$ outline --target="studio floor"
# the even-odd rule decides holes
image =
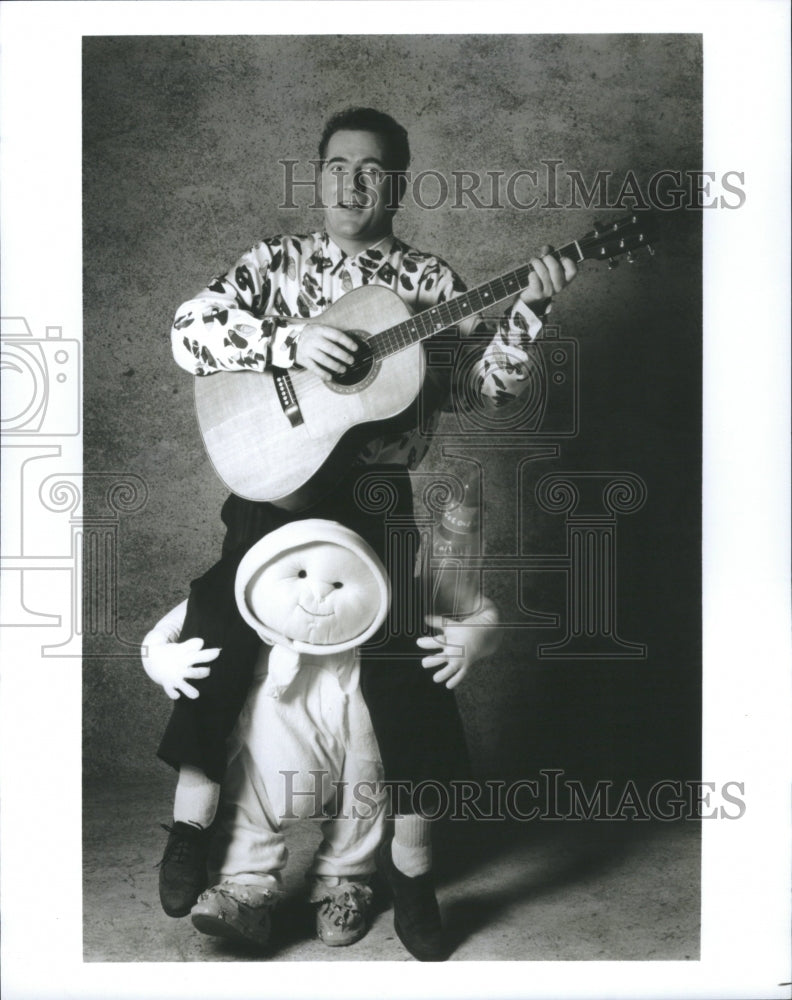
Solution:
[[[592,822],[494,823],[464,823],[448,843],[438,872],[438,898],[456,948],[451,960],[633,961],[697,960],[699,951],[700,841],[698,824],[690,822]],[[387,898],[381,898],[369,935],[350,948],[328,948],[314,937],[313,911],[305,901],[303,877],[318,839],[318,824],[304,822],[289,830],[290,857],[285,880],[286,898],[277,911],[270,945],[264,954],[251,953],[199,933],[188,918],[170,919],[159,908],[156,868],[166,836],[158,823],[169,821],[172,776],[157,773],[152,780],[86,784],[84,792],[84,960],[91,962],[412,960],[395,935]]]

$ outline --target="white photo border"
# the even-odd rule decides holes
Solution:
[[[683,3],[565,3],[553,11],[545,4],[428,2],[388,4],[403,33],[431,33],[700,32],[704,42],[704,170],[744,172],[745,204],[737,211],[704,212],[704,515],[703,532],[704,738],[703,777],[721,787],[726,781],[745,781],[746,812],[739,822],[703,822],[701,959],[697,962],[509,962],[493,974],[493,963],[400,964],[398,977],[386,965],[334,964],[335,977],[320,984],[326,996],[549,997],[790,997],[790,880],[789,343],[789,5],[783,0],[689,0]],[[296,979],[294,964],[202,963],[82,963],[80,660],[42,659],[32,630],[16,628],[2,633],[2,847],[3,987],[9,999],[61,997],[316,997],[316,969]],[[24,315],[36,336],[56,325],[67,339],[81,340],[81,51],[83,35],[307,33],[382,33],[382,3],[250,3],[18,2],[2,8],[2,315]],[[81,443],[78,435],[60,441],[65,469],[81,469]],[[55,254],[59,266],[47,268],[46,295],[37,283],[40,261]],[[756,475],[748,478],[736,457],[749,455]],[[4,471],[3,494],[18,489]],[[13,599],[4,576],[2,601]]]

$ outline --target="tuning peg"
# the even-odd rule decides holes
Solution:
[[[618,260],[610,256],[607,263],[608,269],[615,269],[618,265]]]
[[[627,262],[630,264],[634,264],[635,260],[635,259],[631,251],[627,251],[626,258]]]
[[[646,245],[646,249],[650,255],[654,256],[655,252],[651,245],[647,244]]]
[[[599,236],[601,234],[603,227],[601,223],[597,221],[593,221],[593,229],[595,236]]]

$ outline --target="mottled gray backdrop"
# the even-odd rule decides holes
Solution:
[[[149,491],[143,511],[118,517],[117,640],[86,640],[84,721],[86,777],[99,778],[120,772],[142,776],[161,767],[153,755],[170,706],[129,650],[162,614],[186,595],[189,580],[213,563],[223,537],[218,513],[225,494],[205,456],[194,419],[190,377],[171,360],[168,332],[175,308],[264,235],[318,229],[322,217],[311,209],[283,210],[280,160],[313,158],[321,125],[330,112],[354,103],[386,109],[409,129],[415,170],[538,170],[550,158],[592,180],[598,170],[611,170],[617,186],[630,169],[645,183],[657,170],[701,168],[701,45],[699,36],[380,36],[354,37],[93,37],[84,39],[85,471],[140,476]],[[500,653],[465,683],[459,693],[476,767],[482,775],[514,776],[556,766],[582,779],[697,776],[700,730],[700,495],[701,287],[700,211],[663,213],[663,237],[654,260],[612,271],[589,263],[552,316],[578,345],[579,434],[558,440],[560,457],[536,462],[529,486],[547,472],[629,472],[645,481],[648,499],[641,510],[617,519],[617,620],[622,637],[648,646],[645,660],[536,660],[536,646],[563,637],[564,580],[557,572],[523,577],[522,601],[534,609],[563,615],[561,628],[510,630]],[[421,211],[409,203],[396,219],[399,236],[447,258],[471,284],[518,264],[544,240],[557,245],[588,230],[597,213],[610,220],[624,212],[564,208]],[[488,512],[488,550],[503,553],[515,525],[513,455],[491,453],[486,470],[495,489]],[[519,519],[525,552],[562,553],[565,545],[564,516],[541,513],[529,493]],[[517,617],[514,580],[493,574],[488,585],[509,619]]]

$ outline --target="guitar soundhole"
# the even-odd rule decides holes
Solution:
[[[343,374],[334,374],[332,382],[341,387],[350,387],[357,386],[366,380],[372,372],[374,365],[373,351],[363,336],[354,332],[346,331],[358,344],[358,349],[355,355],[355,360]]]

